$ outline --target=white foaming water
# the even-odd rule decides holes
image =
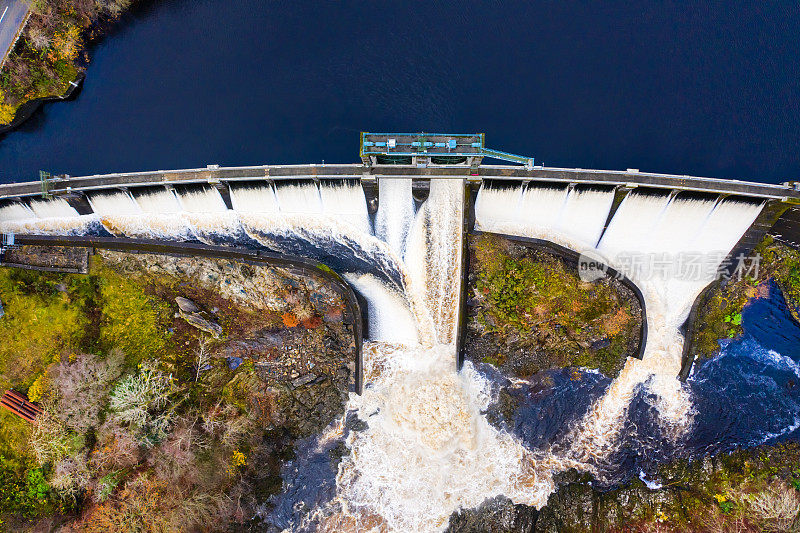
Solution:
[[[570,444],[569,457],[581,463],[604,457],[614,448],[624,415],[638,385],[644,382],[658,397],[657,407],[662,421],[677,436],[687,429],[691,421],[691,402],[677,378],[680,369],[683,339],[679,331],[695,298],[714,277],[719,264],[760,212],[760,206],[732,201],[721,202],[673,199],[668,195],[629,194],[614,215],[601,241],[597,243],[613,198],[613,193],[597,191],[586,197],[576,195],[563,201],[560,190],[532,186],[524,193],[521,187],[498,189],[483,186],[476,201],[476,227],[481,230],[544,239],[582,251],[597,248],[612,267],[626,274],[642,291],[646,306],[648,334],[643,360],[630,359],[603,397],[594,403],[583,420],[576,424],[567,440]],[[673,264],[681,254],[695,253],[712,263],[707,271],[689,279],[682,279],[674,269],[645,276],[621,260],[627,255],[653,254],[661,260]],[[577,207],[585,200],[587,208]]]
[[[365,233],[372,233],[365,195],[360,183],[354,181],[343,184],[329,183],[324,182],[320,184],[319,189],[324,214],[338,217]]]
[[[379,204],[376,216],[375,231],[376,235],[385,242],[389,244],[399,257],[403,257],[408,233],[414,217],[414,203],[412,195],[412,179],[401,179],[379,178]]]
[[[680,370],[684,338],[679,331],[696,297],[716,276],[717,266],[759,214],[761,206],[731,201],[720,202],[676,199],[671,200],[665,196],[648,196],[635,194],[629,195],[620,206],[599,245],[600,250],[615,268],[627,275],[642,290],[647,316],[647,342],[642,360],[629,359],[621,373],[604,396],[593,405],[589,412],[573,431],[572,457],[582,461],[605,454],[614,447],[623,416],[639,384],[644,383],[657,397],[656,405],[663,425],[675,439],[686,432],[692,421],[691,402],[687,391],[676,378]],[[656,260],[665,262],[667,269],[654,269],[646,273],[619,259],[623,254],[635,254],[656,253]],[[684,277],[675,266],[681,260],[682,254],[698,255],[705,270]]]
[[[344,274],[367,299],[371,341],[364,345],[366,385],[363,397],[351,396],[347,407],[368,423],[368,428],[349,436],[350,455],[340,463],[335,500],[311,514],[324,530],[433,531],[445,529],[450,514],[461,507],[470,508],[500,493],[516,502],[542,507],[553,488],[552,473],[571,467],[583,468],[611,449],[636,385],[646,383],[658,394],[661,418],[678,427],[688,419],[689,403],[675,377],[683,340],[677,330],[705,280],[685,281],[670,276],[636,280],[645,296],[648,316],[648,341],[644,361],[630,360],[620,376],[571,433],[571,450],[564,456],[533,456],[514,438],[492,427],[482,414],[491,400],[489,384],[468,364],[456,375],[454,345],[461,276],[463,181],[432,180],[429,198],[415,216],[409,180],[382,181],[375,235],[366,224],[345,220],[342,210],[353,211],[361,221],[365,207],[362,190],[321,190],[314,184],[252,187],[233,186],[230,194],[235,211],[222,210],[218,193],[182,194],[177,209],[159,203],[143,208],[125,193],[92,194],[90,200],[96,216],[40,219],[24,205],[0,208],[1,225],[65,233],[64,220],[76,228],[100,217],[109,229],[123,235],[164,235],[175,238],[212,233],[235,236],[242,232],[276,249],[300,240],[323,247],[344,246],[364,260],[398,271],[404,294],[369,274]],[[758,214],[760,207],[737,202],[689,202],[632,194],[622,203],[599,247],[604,253],[639,252],[728,251]],[[596,246],[613,198],[611,192],[552,189],[533,186],[508,189],[481,188],[475,210],[478,229],[546,239],[580,250]]]
[[[516,502],[541,507],[554,488],[550,473],[555,468],[545,460],[537,461],[511,436],[492,427],[482,413],[491,402],[490,385],[467,363],[461,373],[452,372],[455,362],[452,346],[438,345],[433,348],[394,346],[383,343],[366,343],[364,352],[365,380],[371,384],[360,397],[352,395],[348,407],[369,424],[368,429],[350,435],[348,442],[351,452],[340,464],[337,479],[338,492],[334,501],[314,515],[321,531],[440,531],[446,528],[451,514],[460,508],[473,508],[492,496],[503,494]]]
[[[129,193],[121,191],[113,193],[96,193],[87,195],[87,199],[95,214],[101,217],[124,215],[139,215],[143,212],[139,206]]]
[[[275,188],[275,194],[282,213],[291,214],[321,214],[323,211],[323,207],[319,189],[316,184],[282,184],[278,183]]]
[[[367,274],[360,275],[352,274],[345,274],[345,278],[360,294],[364,295],[368,305],[368,338],[375,339],[380,339],[385,342],[401,344],[411,346],[418,344],[419,338],[417,333],[416,322],[407,302],[404,297],[388,287],[374,276]]]
[[[405,259],[412,282],[410,289],[424,291],[415,295],[423,300],[430,315],[435,333],[434,343],[450,344],[455,342],[461,284],[461,265],[462,261],[464,186],[459,180],[433,179],[430,184],[429,197],[418,212],[408,236]]]
[[[72,235],[85,233],[91,225],[96,224],[98,220],[95,215],[80,216],[64,199],[53,199],[44,201],[31,201],[31,208],[24,204],[16,203],[0,208],[0,231],[11,233],[33,233],[47,235]]]
[[[601,234],[614,198],[613,191],[590,190],[544,187],[534,185],[505,188],[484,187],[480,189],[475,205],[476,229],[487,232],[509,234],[547,240],[580,251],[594,249]]]
[[[79,216],[78,212],[65,200],[60,198],[53,198],[55,199],[40,201],[33,201],[29,204],[32,210],[38,218],[62,218],[75,217]]]
[[[415,218],[406,243],[406,263],[409,280],[406,299],[422,301],[435,336],[418,344],[366,343],[364,348],[365,388],[363,396],[352,395],[347,408],[369,424],[367,429],[349,436],[350,455],[343,459],[339,467],[336,499],[310,516],[320,531],[439,531],[446,528],[450,515],[460,508],[473,508],[492,496],[503,494],[517,502],[541,507],[554,488],[551,473],[559,469],[546,458],[536,460],[514,437],[491,426],[483,414],[491,400],[490,385],[468,362],[461,373],[454,373],[461,258],[464,189],[461,180],[432,180],[429,196]],[[426,328],[417,315],[417,328]]]
[[[569,194],[555,229],[556,233],[563,235],[566,242],[573,242],[580,245],[594,247],[599,240],[614,199],[614,192],[589,189],[583,189],[573,188]]]
[[[255,186],[234,186],[230,187],[231,202],[234,210],[238,212],[269,213],[277,213],[279,208],[274,189],[271,185]]]
[[[12,203],[6,206],[0,207],[0,221],[4,222],[11,221],[17,221],[28,220],[36,217],[35,213],[27,205],[20,203]]]
[[[227,207],[218,190],[213,187],[203,187],[203,188],[181,193],[175,193],[183,211],[191,213],[222,213],[227,211]]]
[[[157,214],[173,214],[182,211],[181,206],[173,191],[164,189],[166,190],[159,190],[136,196],[134,198],[136,202],[144,213]]]

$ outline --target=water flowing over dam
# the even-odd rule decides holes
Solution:
[[[350,395],[345,416],[308,446],[320,450],[337,439],[346,441],[347,451],[335,476],[335,494],[311,508],[295,509],[292,501],[276,523],[293,530],[444,531],[453,511],[477,507],[488,498],[504,495],[516,503],[542,507],[555,489],[553,475],[570,468],[593,473],[601,481],[621,443],[620,433],[636,394],[645,389],[664,434],[677,441],[690,430],[696,413],[689,388],[678,380],[684,339],[681,328],[697,295],[713,280],[726,257],[763,210],[763,201],[649,190],[619,193],[618,187],[599,184],[526,183],[512,180],[486,180],[477,192],[474,208],[475,230],[540,239],[595,257],[625,276],[641,290],[647,315],[647,342],[642,360],[629,359],[621,372],[558,441],[539,447],[526,446],[521,438],[489,422],[486,412],[497,399],[498,382],[469,361],[456,373],[465,225],[470,213],[464,178],[427,177],[425,199],[415,198],[411,176],[378,176],[376,211],[359,179],[236,180],[220,188],[210,183],[89,190],[84,194],[92,212],[83,214],[63,198],[7,202],[0,206],[0,229],[4,232],[62,235],[86,234],[193,242],[254,248],[316,259],[340,273],[366,302],[368,332],[364,346],[364,392]],[[316,490],[311,484],[285,482],[286,494],[299,501],[317,501],[302,492]],[[366,428],[356,431],[346,430],[348,417],[360,420]]]
[[[532,186],[500,189],[483,187],[478,194],[476,209],[476,229],[548,240],[600,258],[608,265],[630,278],[642,291],[647,314],[647,342],[642,360],[629,359],[621,374],[611,385],[605,395],[593,405],[568,440],[570,449],[569,456],[581,462],[607,458],[618,442],[616,438],[623,418],[638,385],[643,383],[656,397],[656,407],[666,430],[678,437],[688,430],[691,423],[692,405],[685,389],[675,377],[680,372],[683,340],[680,330],[696,297],[716,276],[721,262],[758,215],[762,207],[759,203],[730,200],[703,200],[683,199],[679,195],[630,193],[622,201],[603,234],[603,229],[614,193],[590,190],[579,192]],[[578,205],[569,231],[561,231],[570,198]],[[698,263],[692,272],[679,272],[679,266],[690,259]],[[659,269],[645,263],[659,261]],[[585,228],[580,233],[572,228]]]

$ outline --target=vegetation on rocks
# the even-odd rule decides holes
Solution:
[[[692,340],[692,354],[705,359],[716,354],[719,349],[719,339],[735,337],[741,333],[741,314],[745,306],[754,298],[762,298],[768,295],[767,281],[774,279],[787,301],[787,305],[796,319],[800,320],[798,313],[800,309],[800,252],[776,241],[769,235],[753,250],[753,255],[760,257],[758,268],[737,274],[727,280],[723,280],[710,287],[703,298],[696,322],[696,328]]]
[[[547,250],[526,247],[497,236],[483,235],[470,238],[470,266],[469,281],[467,355],[475,361],[490,363],[517,376],[527,377],[540,370],[573,366],[596,368],[611,376],[617,375],[628,355],[633,355],[638,347],[641,312],[636,296],[616,280],[606,279],[591,283],[581,281],[575,269]]]
[[[0,323],[5,342],[0,346],[0,386],[26,393],[44,409],[32,425],[0,409],[0,530],[129,531],[161,531],[226,530],[255,516],[281,487],[280,464],[292,454],[294,440],[319,431],[342,413],[352,366],[352,328],[345,323],[344,301],[320,281],[273,268],[217,260],[103,252],[93,258],[90,275],[38,272],[7,268],[0,269],[0,294],[6,313]],[[222,333],[216,338],[184,319],[175,297],[188,299],[207,320],[218,323]],[[290,327],[283,317],[287,314],[298,318]]]
[[[451,516],[449,531],[468,532],[489,531],[498,532],[588,532],[592,531],[725,532],[800,532],[800,443],[792,443],[764,446],[695,461],[680,460],[659,468],[659,488],[649,488],[640,480],[633,481],[625,487],[605,492],[593,489],[588,476],[581,476],[573,470],[557,476],[561,487],[550,496],[546,506],[539,510],[521,505],[516,505],[504,498],[491,499],[478,509],[462,511]]]
[[[86,59],[80,57],[86,42],[90,38],[93,25],[99,19],[115,18],[131,4],[131,0],[32,0],[30,18],[24,31],[0,72],[0,125],[11,123],[18,107],[27,101],[41,97],[60,96],[65,92],[82,67],[80,61]]]

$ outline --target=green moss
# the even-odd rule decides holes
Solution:
[[[797,310],[800,305],[800,252],[774,241],[771,236],[767,236],[754,250],[753,254],[758,254],[760,258],[758,273],[756,277],[733,278],[724,284],[718,283],[710,288],[700,310],[696,322],[696,328],[692,340],[692,350],[694,355],[705,358],[715,355],[719,348],[719,339],[734,338],[742,332],[742,311],[751,299],[766,296],[763,284],[768,280],[773,278],[783,293],[792,312],[798,318]]]
[[[80,341],[87,322],[82,310],[71,302],[68,294],[54,289],[56,282],[64,279],[44,275],[38,283],[29,283],[28,276],[15,269],[0,269],[0,294],[6,313],[0,321],[0,337],[3,341],[0,345],[0,387],[5,389],[12,386],[25,391],[40,373],[64,352],[73,350]]]
[[[146,294],[141,286],[115,273],[108,268],[101,268],[98,273],[100,277],[100,293],[102,301],[101,319],[99,334],[99,344],[103,350],[117,348],[123,351],[131,362],[136,362],[165,355],[169,344],[170,334],[168,329],[170,310],[166,303]]]
[[[516,364],[517,371],[533,371],[544,368],[569,366],[573,365],[599,369],[608,375],[614,375],[619,371],[633,337],[638,334],[636,326],[638,318],[634,316],[629,304],[619,301],[618,288],[607,280],[591,284],[581,281],[575,269],[566,266],[563,260],[547,252],[528,249],[496,236],[484,235],[470,240],[474,258],[471,267],[474,273],[473,290],[479,303],[472,319],[478,324],[482,333],[497,336],[499,353],[481,356],[484,362],[501,365],[506,359],[502,345],[506,345],[506,339],[515,338],[520,341],[511,341],[527,351],[539,350],[549,355],[550,364]],[[609,346],[593,348],[593,344],[601,340]]]

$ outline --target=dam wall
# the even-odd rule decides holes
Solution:
[[[233,167],[219,167],[213,164],[206,168],[106,174],[76,177],[59,177],[49,180],[49,192],[56,195],[119,187],[136,187],[158,185],[197,184],[224,184],[230,182],[268,180],[319,180],[360,179],[367,191],[375,187],[377,178],[408,178],[423,182],[433,178],[460,178],[472,183],[479,183],[485,179],[503,179],[540,182],[597,184],[631,188],[642,187],[741,195],[756,198],[800,201],[800,190],[788,185],[766,184],[732,180],[629,171],[618,171],[535,167],[529,170],[519,166],[483,165],[477,169],[460,166],[434,166],[420,167],[400,165],[379,166],[367,168],[360,164],[330,165],[276,165]],[[42,194],[42,185],[40,181],[0,184],[0,199],[32,197]]]

